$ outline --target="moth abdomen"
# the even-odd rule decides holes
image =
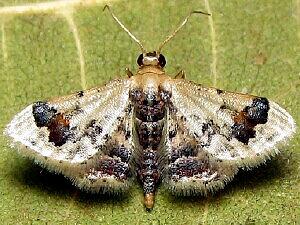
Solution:
[[[163,122],[162,120],[155,122],[145,122],[141,121],[138,119],[136,119],[137,125],[138,137],[140,145],[145,149],[146,148],[150,147],[156,149],[160,143],[161,139],[163,126]]]
[[[156,91],[151,90],[145,91],[141,89],[131,90],[130,97],[133,103],[136,117],[135,120],[135,127],[138,138],[139,145],[141,149],[138,150],[142,153],[136,161],[138,162],[137,171],[138,177],[142,184],[145,196],[145,204],[147,208],[153,208],[154,196],[156,189],[161,177],[161,172],[159,168],[159,159],[160,158],[159,146],[162,141],[162,135],[164,127],[166,111],[166,106],[170,98],[170,94],[164,94],[164,91],[160,89]]]

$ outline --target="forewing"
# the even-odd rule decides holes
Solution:
[[[223,187],[224,183],[232,178],[237,171],[238,167],[244,167],[248,168],[257,165],[278,152],[278,146],[286,141],[294,134],[296,127],[293,119],[285,110],[273,102],[269,101],[265,98],[242,94],[224,91],[212,88],[207,88],[182,79],[175,80],[171,80],[172,92],[170,109],[168,115],[168,128],[169,136],[167,145],[169,160],[169,164],[166,171],[166,181],[173,191],[185,194],[192,192],[205,192],[210,189],[217,189]]]
[[[4,132],[13,139],[13,143],[19,144],[21,153],[32,158],[37,162],[50,169],[62,173],[73,180],[80,187],[93,191],[107,191],[111,186],[113,192],[117,189],[122,189],[127,186],[127,180],[130,175],[129,161],[130,161],[132,148],[131,143],[131,131],[132,133],[131,120],[132,112],[130,103],[128,99],[128,94],[130,87],[130,80],[125,79],[123,80],[115,80],[101,87],[79,92],[73,95],[58,98],[44,102],[37,102],[29,106],[15,116]]]

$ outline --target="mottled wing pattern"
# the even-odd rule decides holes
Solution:
[[[169,162],[166,168],[164,183],[165,181],[173,192],[178,194],[189,195],[197,193],[204,193],[222,188],[227,181],[231,180],[238,170],[239,167],[248,168],[252,167],[261,163],[271,156],[277,153],[279,144],[285,143],[288,138],[290,138],[295,131],[296,127],[292,117],[282,108],[275,103],[264,98],[248,95],[224,91],[212,88],[207,88],[189,81],[181,79],[175,79],[171,81],[172,89],[171,103],[167,117],[168,128],[167,149],[167,153]]]
[[[20,151],[22,154],[32,158],[38,163],[54,171],[59,172],[73,180],[75,184],[81,188],[94,192],[102,191],[117,192],[124,189],[128,186],[128,180],[131,174],[129,166],[133,147],[131,139],[132,137],[132,111],[128,96],[130,88],[130,82],[127,78],[123,80],[115,80],[101,87],[79,92],[76,94],[30,105],[14,117],[10,124],[6,128],[5,133],[13,139],[14,144],[21,146]]]

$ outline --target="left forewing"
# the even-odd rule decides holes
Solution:
[[[6,128],[5,133],[12,138],[14,144],[21,146],[20,150],[21,154],[31,157],[37,162],[50,169],[61,173],[75,181],[77,185],[93,191],[97,191],[106,186],[119,186],[112,183],[124,183],[127,179],[130,173],[129,164],[132,149],[131,142],[131,121],[132,111],[128,98],[128,94],[130,87],[130,81],[124,79],[122,80],[115,80],[110,82],[104,86],[92,89],[72,95],[58,98],[43,102],[37,102],[28,106],[13,118]],[[100,179],[102,183],[97,184]]]

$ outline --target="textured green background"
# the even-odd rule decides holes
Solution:
[[[35,165],[29,160],[21,157],[9,147],[5,138],[0,135],[0,221],[5,224],[33,224],[37,223],[60,224],[87,224],[91,223],[116,224],[300,224],[299,197],[299,167],[300,140],[299,132],[280,156],[249,172],[243,171],[223,190],[207,198],[192,197],[188,198],[175,198],[160,188],[154,210],[150,213],[145,212],[142,205],[142,191],[136,183],[128,195],[121,199],[82,193],[72,186],[70,182],[59,175],[52,174]],[[227,1],[215,0],[209,2],[213,17],[216,41],[217,56],[212,55],[212,43],[211,32],[207,16],[193,16],[187,25],[170,44],[165,47],[163,52],[168,61],[166,71],[172,75],[181,68],[186,71],[187,78],[208,85],[214,85],[210,66],[215,56],[217,60],[217,84],[219,88],[265,96],[279,103],[289,111],[300,125],[300,54],[299,41],[300,3],[295,1]],[[1,41],[0,64],[0,129],[2,130],[14,115],[31,102],[55,96],[71,93],[81,89],[80,68],[74,36],[66,19],[54,11],[46,13],[42,12],[5,15],[0,12],[0,37]],[[124,68],[128,67],[135,71],[137,67],[135,62],[140,50],[114,22],[107,12],[102,12],[103,5],[92,5],[88,7],[80,6],[76,8],[72,17],[78,30],[85,64],[85,74],[89,88],[118,76],[124,76]],[[150,50],[154,49],[179,23],[190,10],[197,9],[208,11],[204,1],[136,1],[112,1],[113,10],[120,18],[146,46]],[[28,1],[12,1],[0,1],[1,8],[6,5],[21,4]]]

